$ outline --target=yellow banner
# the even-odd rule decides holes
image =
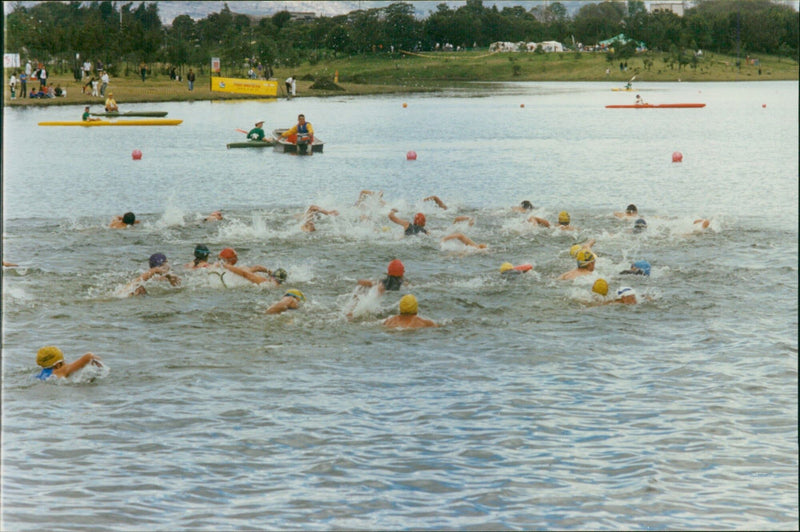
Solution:
[[[211,91],[222,92],[250,94],[264,96],[277,96],[278,86],[277,81],[218,77],[211,77]]]

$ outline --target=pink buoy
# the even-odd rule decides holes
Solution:
[[[136,149],[132,151],[132,159],[135,160],[140,160],[142,157],[142,153],[140,150]]]
[[[409,160],[416,160],[417,156],[416,152],[414,151],[408,151],[406,155],[408,161]]]
[[[676,163],[677,162],[682,162],[682,160],[683,156],[681,152],[676,152],[678,151],[672,153],[672,162]]]
[[[766,104],[762,104],[762,108],[766,108],[767,105]]]

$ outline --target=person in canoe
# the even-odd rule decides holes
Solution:
[[[299,146],[304,145],[309,146],[313,144],[314,138],[314,132],[312,124],[306,121],[304,114],[298,114],[298,122],[296,125],[282,133],[282,138],[289,138],[291,143],[293,142]],[[295,135],[294,140],[292,142],[292,135]]]
[[[113,92],[109,92],[107,98],[105,102],[105,112],[119,112],[118,106],[113,96]]]
[[[263,128],[264,121],[258,121],[252,129],[248,132],[247,136],[248,140],[253,141],[264,141],[265,135]]]
[[[640,94],[637,94],[635,100],[635,105],[640,105],[642,106],[647,105],[645,101],[641,96]]]
[[[83,115],[82,116],[82,121],[99,121],[100,119],[95,117],[91,117],[90,111],[90,107],[89,106],[85,106]]]

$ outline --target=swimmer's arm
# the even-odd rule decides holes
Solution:
[[[458,216],[454,219],[453,223],[466,222],[471,226],[474,225],[475,220],[473,217],[467,216]]]
[[[370,287],[374,286],[375,283],[373,281],[369,280],[358,280],[357,284],[360,286],[366,287]]]
[[[74,362],[66,364],[59,368],[54,370],[53,373],[60,377],[66,377],[92,363],[99,366],[103,366],[98,357],[91,353],[86,353]]]
[[[447,207],[439,197],[435,195],[432,195],[427,197],[422,201],[434,201],[438,206],[444,210],[447,210]]]
[[[408,228],[409,224],[411,223],[407,221],[396,217],[394,213],[397,212],[397,209],[392,209],[388,215],[388,218],[395,223],[404,227],[404,228]]]
[[[246,269],[237,267],[223,262],[223,267],[232,272],[256,284],[264,283],[267,279],[263,277],[256,275],[252,272]]]
[[[550,222],[542,218],[534,216],[532,216],[528,218],[528,222],[544,226],[549,228],[550,226]]]
[[[277,314],[289,309],[294,309],[298,308],[298,303],[296,298],[289,296],[284,296],[283,298],[269,307],[266,311],[267,314]]]

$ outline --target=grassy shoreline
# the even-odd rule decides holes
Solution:
[[[379,55],[365,55],[332,60],[293,68],[279,68],[274,72],[279,84],[278,97],[286,97],[282,81],[292,74],[297,76],[297,97],[322,96],[393,94],[436,91],[465,82],[534,81],[604,81],[619,87],[636,74],[636,83],[652,81],[718,81],[722,82],[798,80],[798,63],[790,59],[761,55],[756,62],[743,57],[737,66],[737,57],[706,53],[696,68],[671,68],[661,54],[650,53],[625,60],[628,67],[626,71],[619,70],[619,62],[609,63],[604,54],[566,52],[558,54],[515,53],[491,54],[483,50],[474,52]],[[170,80],[166,74],[156,73],[143,82],[138,76],[112,77],[109,86],[119,104],[145,102],[264,99],[251,95],[211,92],[208,74],[198,74],[193,91],[188,91],[187,83]],[[21,97],[11,100],[8,79],[14,69],[5,69],[4,106],[92,105],[92,111],[99,111],[105,100],[82,93],[82,83],[74,80],[72,74],[57,74],[49,76],[48,85],[58,85],[67,90],[67,97],[40,100]],[[334,80],[338,73],[338,87],[345,90],[311,89],[315,79]],[[222,72],[226,77],[243,77],[239,72]],[[28,83],[28,92],[34,86],[38,88],[38,83]]]

